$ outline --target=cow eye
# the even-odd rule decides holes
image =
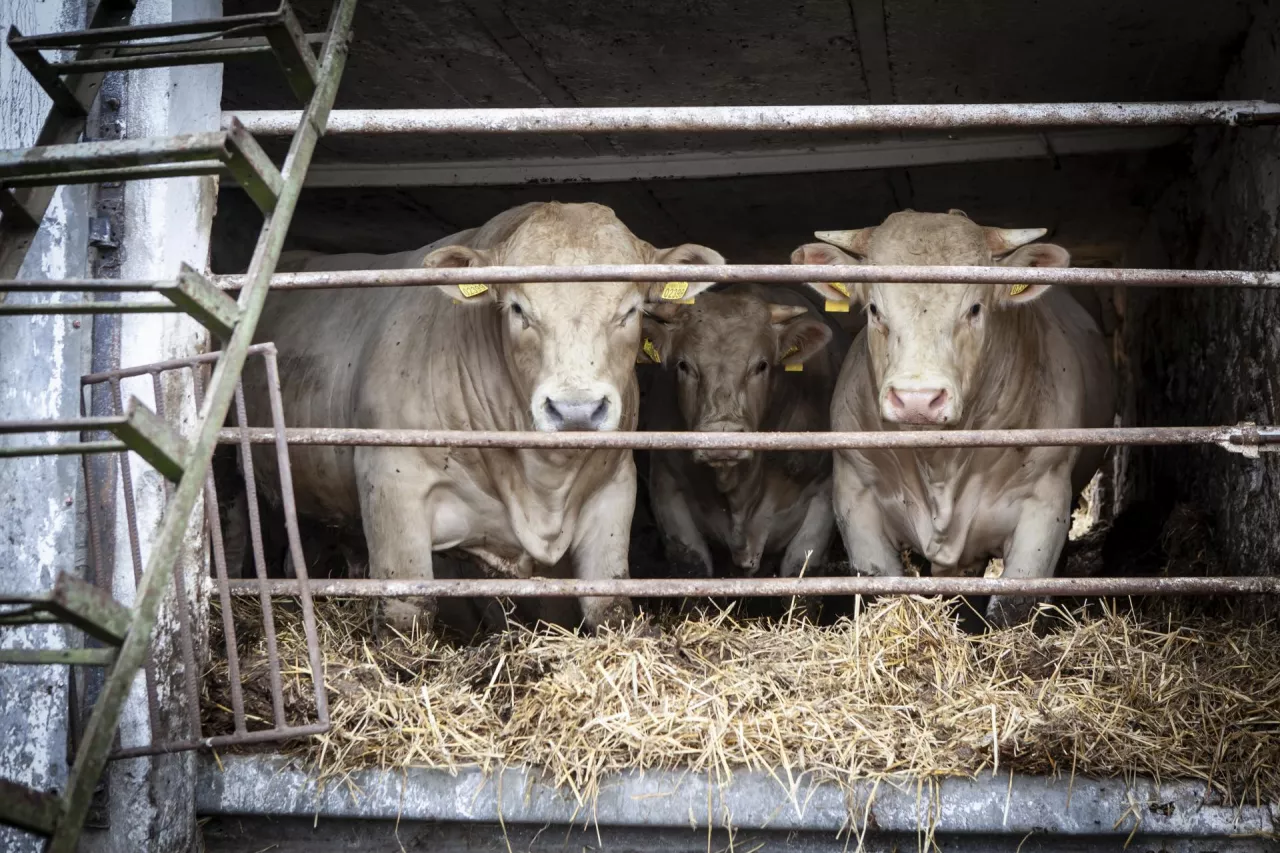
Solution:
[[[970,316],[975,318],[979,316],[981,312],[981,303],[974,303],[971,308],[969,312]]]
[[[762,374],[766,372],[768,368],[768,364],[766,360],[761,360],[754,366],[753,371],[756,375]]]
[[[634,305],[622,316],[619,322],[624,325],[630,321],[637,313],[637,309]]]
[[[879,318],[879,312],[877,307],[875,303],[868,303],[868,311],[870,315],[874,318]]]
[[[687,361],[682,358],[677,361],[677,369],[682,373],[686,374],[690,373],[690,367]]]
[[[513,316],[519,319],[522,323],[523,328],[529,328],[530,322],[528,315],[518,302],[512,302],[508,303],[509,310]]]

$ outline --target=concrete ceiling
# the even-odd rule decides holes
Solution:
[[[357,11],[353,49],[338,101],[338,108],[698,105],[1212,99],[1249,23],[1251,3],[1239,0],[777,0],[366,0]],[[900,168],[705,179],[510,186],[429,186],[441,172],[385,164],[481,161],[494,181],[522,175],[523,161],[602,159],[598,175],[616,176],[628,157],[693,152],[826,150],[826,146],[874,143],[893,149],[919,140],[803,134],[682,136],[649,134],[620,137],[501,137],[325,140],[316,158],[349,184],[351,164],[370,163],[384,185],[403,180],[404,188],[307,190],[293,228],[293,244],[323,249],[396,250],[478,223],[510,205],[533,199],[594,200],[612,205],[638,234],[661,245],[696,239],[738,261],[780,261],[814,229],[864,226],[903,206],[929,211],[959,207],[988,224],[1053,227],[1057,238],[1091,262],[1120,260],[1119,246],[1135,238],[1151,198],[1183,164],[1169,149]],[[279,75],[269,63],[229,65],[223,84],[226,109],[296,108]],[[217,266],[234,266],[254,218],[238,191],[223,192]],[[306,29],[320,30],[329,11],[328,0],[294,0]],[[225,0],[225,14],[270,8],[271,1]]]

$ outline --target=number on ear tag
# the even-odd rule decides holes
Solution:
[[[661,299],[674,301],[683,299],[689,287],[688,282],[678,281],[666,282],[661,295]]]
[[[464,297],[471,298],[479,295],[489,290],[488,285],[472,283],[470,284],[459,284],[458,288]]]

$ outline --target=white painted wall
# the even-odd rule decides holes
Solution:
[[[0,460],[0,591],[12,594],[48,590],[59,572],[75,570],[76,509],[73,505],[80,479],[79,461],[73,457],[33,457]],[[78,416],[77,388],[90,324],[62,315],[27,318],[0,318],[0,419],[68,418]],[[66,781],[67,694],[69,673],[65,667],[8,667],[0,667],[0,777],[40,789],[61,789]],[[86,274],[87,192],[82,188],[63,188],[57,193],[21,271],[19,278],[82,276]],[[33,145],[51,103],[12,54],[0,48],[0,149]],[[83,25],[84,0],[0,0],[0,33],[15,25],[25,34],[77,28]],[[65,648],[67,631],[59,626],[35,626],[0,630],[0,646],[7,648]],[[0,825],[0,850],[25,853],[41,850],[41,839]],[[15,302],[47,302],[70,298],[66,293],[9,298]],[[41,435],[9,440],[43,444],[59,440],[58,436]]]

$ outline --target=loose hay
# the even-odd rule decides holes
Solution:
[[[855,619],[822,628],[797,620],[738,622],[727,614],[675,622],[657,635],[638,626],[590,637],[551,628],[510,630],[475,647],[455,647],[429,637],[376,645],[367,630],[366,602],[316,602],[334,726],[327,735],[285,746],[327,778],[366,767],[538,765],[585,804],[592,802],[606,773],[626,769],[687,769],[726,781],[740,768],[772,773],[786,789],[799,773],[841,783],[902,773],[933,777],[1012,772],[1199,779],[1230,803],[1275,801],[1280,795],[1280,637],[1276,624],[1237,624],[1167,610],[1163,616],[1108,610],[1091,616],[1061,613],[1046,637],[1024,625],[975,637],[959,630],[947,602],[896,596],[870,605]],[[300,615],[276,608],[288,706],[299,723],[314,713]],[[243,602],[236,611],[247,700],[252,713],[270,718],[263,643],[257,606]],[[210,732],[231,731],[225,662],[216,662],[206,678],[206,723]]]

